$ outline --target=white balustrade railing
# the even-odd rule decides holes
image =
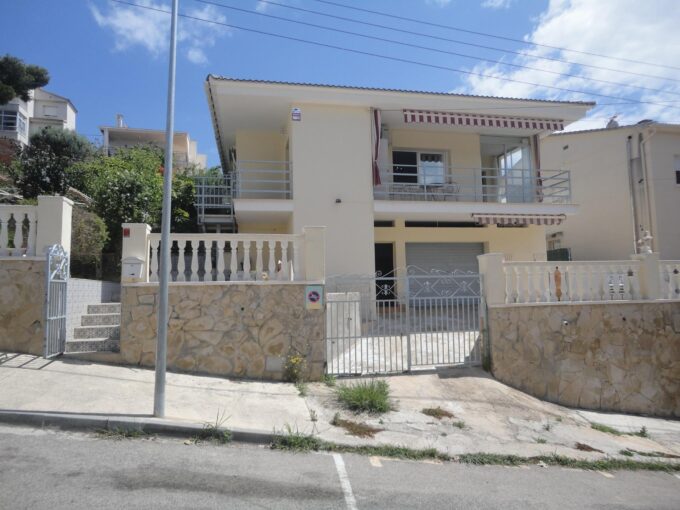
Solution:
[[[660,261],[659,266],[660,288],[660,292],[662,299],[680,299],[680,261]]]
[[[0,205],[0,256],[9,257],[34,256],[36,252],[37,220],[37,206]]]
[[[180,282],[239,281],[276,281],[303,280],[302,255],[304,235],[246,234],[171,234],[171,270],[172,280]],[[160,234],[150,234],[149,282],[158,281],[159,265]]]
[[[503,262],[503,269],[505,276],[505,303],[512,303],[607,301],[640,299],[640,260],[624,260],[622,261],[585,262]]]

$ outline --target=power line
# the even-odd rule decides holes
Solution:
[[[360,37],[373,40],[395,44],[408,47],[441,53],[479,61],[488,62],[506,66],[537,71],[567,78],[575,78],[583,80],[596,82],[623,87],[627,87],[659,93],[671,95],[680,96],[680,93],[676,92],[648,87],[593,78],[589,78],[582,76],[568,73],[564,73],[518,64],[484,58],[416,44],[380,37],[302,21],[266,13],[254,11],[233,6],[209,0],[193,0],[196,2],[245,13],[311,27]]]
[[[328,0],[311,0],[316,2],[368,13],[430,26],[476,35],[514,42],[523,44],[527,44],[527,41],[504,36],[466,29],[454,26],[436,23],[420,19],[404,17],[381,11],[371,10]],[[676,67],[667,65],[607,55],[591,52],[555,46],[533,42],[529,42],[534,46],[569,52],[585,55],[631,63],[641,64],[651,66],[675,70],[680,70],[680,67]]]
[[[182,18],[213,24],[244,31],[302,43],[361,55],[368,56],[435,69],[511,82],[559,91],[625,101],[630,104],[647,104],[680,109],[680,107],[656,102],[639,100],[616,96],[547,85],[542,85],[537,83],[496,76],[434,64],[425,63],[418,61],[339,46],[299,38],[240,26],[197,17],[184,14],[179,14]],[[169,11],[153,7],[120,0],[109,0],[117,3],[168,14]]]
[[[431,34],[413,31],[365,21],[359,20],[355,18],[351,18],[285,4],[269,0],[257,0],[260,2],[298,11],[350,22],[387,30],[394,31],[404,34],[414,35],[422,37],[490,50],[543,60],[565,63],[571,65],[626,74],[636,76],[676,82],[680,82],[680,79],[665,77],[606,67],[570,61],[569,60],[553,57],[534,55],[529,55],[525,52],[474,43],[438,36]]]

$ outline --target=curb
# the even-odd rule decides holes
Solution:
[[[48,412],[14,411],[0,410],[0,423],[20,425],[30,425],[40,427],[56,427],[66,430],[100,429],[111,430],[129,430],[155,434],[191,437],[204,429],[204,424],[168,419],[140,416],[66,413]],[[230,429],[233,441],[256,444],[271,444],[274,436],[273,432],[250,429]]]

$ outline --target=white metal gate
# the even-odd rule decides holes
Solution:
[[[482,310],[479,273],[460,271],[447,272],[435,270],[426,271],[411,265],[403,271],[366,278],[352,277],[328,278],[326,288],[326,347],[327,373],[338,375],[372,374],[405,372],[420,367],[465,365],[469,366],[482,364],[482,342],[480,332],[480,314]]]
[[[59,355],[64,352],[66,337],[67,289],[69,274],[69,255],[61,245],[53,245],[47,249],[46,271],[45,318],[44,358],[49,358]]]

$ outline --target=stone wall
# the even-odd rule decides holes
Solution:
[[[305,310],[305,284],[271,283],[170,284],[169,295],[168,369],[228,376],[281,380],[285,356],[293,349],[305,355],[307,359],[309,381],[320,379],[324,371],[325,352],[324,347],[325,310]],[[158,286],[153,284],[122,285],[121,292],[122,307],[120,355],[125,363],[147,366],[154,366],[157,320]]]
[[[33,258],[2,258],[0,262],[0,350],[42,355],[44,338],[44,313],[43,308],[45,296],[45,260]]]
[[[489,323],[493,375],[498,379],[542,399],[570,406],[600,410],[680,417],[680,302],[654,302],[499,306],[489,308]]]

